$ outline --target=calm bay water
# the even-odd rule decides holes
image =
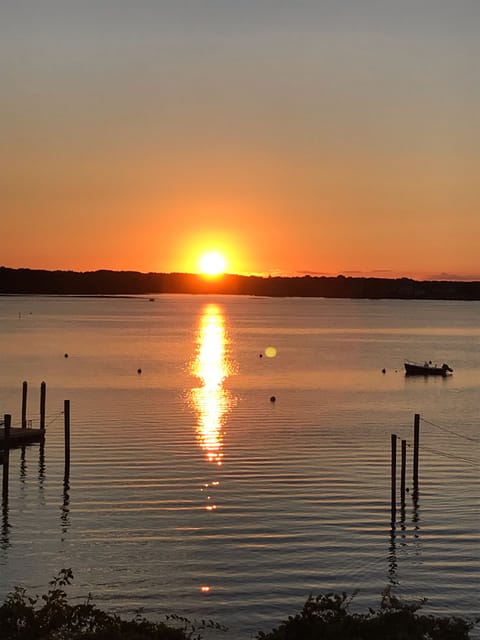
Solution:
[[[61,567],[71,567],[75,573],[73,596],[92,594],[97,603],[125,616],[140,608],[151,618],[174,612],[196,618],[212,618],[229,626],[228,638],[249,638],[298,610],[310,593],[358,590],[353,607],[376,606],[386,585],[405,598],[428,597],[426,612],[479,615],[480,302],[370,301],[226,297],[158,296],[152,302],[147,298],[0,297],[0,413],[11,413],[16,427],[20,422],[22,380],[29,381],[28,418],[37,426],[40,382],[47,381],[47,439],[43,458],[37,445],[11,453],[9,499],[2,512],[0,544],[0,597],[21,583],[39,593]],[[390,519],[390,433],[408,441],[407,502],[392,530]],[[403,359],[449,363],[456,370],[450,378],[406,378],[403,372]],[[411,500],[413,414],[421,414],[419,501]],[[63,482],[63,399],[71,400],[72,446],[70,483]]]

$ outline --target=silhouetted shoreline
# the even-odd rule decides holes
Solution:
[[[419,281],[407,278],[389,279],[385,278],[309,276],[291,277],[275,276],[267,277],[226,274],[218,278],[208,279],[197,274],[175,273],[144,273],[132,271],[120,271],[102,270],[87,272],[37,270],[23,268],[17,269],[0,267],[0,295],[41,294],[72,295],[128,295],[151,294],[217,294],[280,297],[311,297],[375,299],[480,300],[480,281]]]

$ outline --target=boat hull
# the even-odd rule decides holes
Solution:
[[[448,365],[444,364],[440,367],[429,365],[423,365],[412,363],[405,363],[405,367],[406,375],[441,376],[445,377],[446,376],[453,372],[453,371]]]

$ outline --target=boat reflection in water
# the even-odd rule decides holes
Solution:
[[[204,307],[200,321],[197,337],[197,345],[196,356],[191,366],[191,373],[200,380],[200,386],[192,389],[191,394],[193,405],[197,413],[197,434],[202,448],[206,452],[207,461],[221,465],[223,457],[223,429],[226,418],[234,403],[234,399],[231,393],[224,388],[224,382],[232,372],[232,365],[228,358],[228,342],[225,325],[225,320],[221,307],[215,304],[209,304]]]

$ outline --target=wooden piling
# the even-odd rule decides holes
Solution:
[[[27,421],[26,417],[27,413],[27,393],[28,385],[27,381],[24,381],[22,387],[22,406],[21,421],[21,425],[22,429],[26,429],[27,425]]]
[[[4,441],[3,464],[2,494],[2,498],[5,503],[8,501],[8,493],[9,471],[9,460],[10,438],[11,419],[11,415],[5,413],[4,418]]]
[[[420,426],[420,415],[415,413],[414,418],[414,441],[413,464],[413,477],[414,491],[418,486],[418,481],[419,459],[419,448]]]
[[[40,394],[40,428],[43,432],[45,429],[45,418],[46,396],[46,383],[42,381],[41,385]]]
[[[394,523],[396,519],[396,460],[397,438],[396,434],[391,434],[391,522]]]
[[[400,485],[401,503],[402,507],[404,507],[405,503],[406,478],[406,450],[407,444],[406,440],[402,439],[401,442],[401,481]]]
[[[67,481],[69,477],[70,469],[70,400],[64,400],[64,434],[65,456],[65,461],[64,480]]]

